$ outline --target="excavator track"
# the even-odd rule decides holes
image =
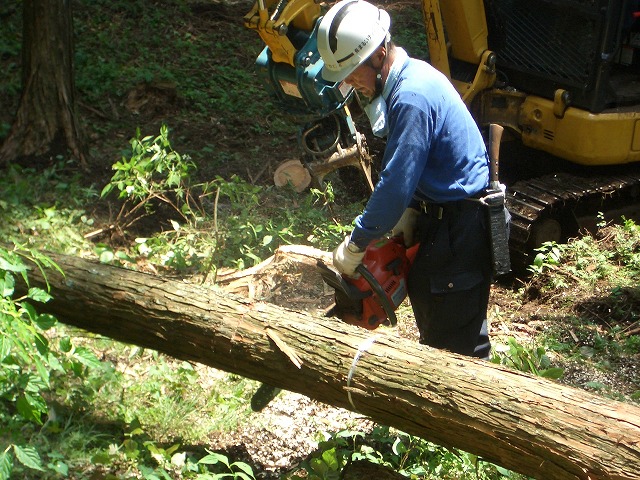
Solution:
[[[597,176],[562,172],[517,182],[507,189],[506,204],[512,216],[512,220],[509,244],[513,269],[522,271],[533,261],[536,248],[549,241],[563,242],[583,231],[593,231],[599,221],[620,222],[621,216],[637,221],[640,216],[640,165],[627,166],[617,174],[609,174]]]

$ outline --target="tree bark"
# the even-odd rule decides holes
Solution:
[[[75,90],[73,67],[73,29],[71,7],[71,2],[66,0],[25,0],[23,4],[22,93],[15,119],[8,136],[0,149],[0,162],[8,162],[28,158],[38,158],[60,154],[66,155],[70,149],[73,156],[84,166],[86,161],[80,125],[76,113]]]
[[[64,322],[121,341],[154,349],[180,359],[193,361],[303,394],[320,401],[370,416],[373,420],[445,446],[459,448],[514,471],[539,479],[640,479],[640,407],[605,399],[582,391],[474,359],[432,349],[398,337],[394,330],[384,328],[371,332],[344,323],[230,295],[214,289],[127,270],[77,258],[51,255],[66,274],[47,273],[53,299],[45,308]],[[31,284],[46,285],[41,272],[34,268],[30,273]]]

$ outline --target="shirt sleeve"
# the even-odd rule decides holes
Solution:
[[[427,162],[434,126],[429,114],[416,106],[405,102],[397,102],[388,113],[389,125],[389,133],[382,163],[383,167],[378,181],[362,214],[356,218],[351,240],[360,248],[365,248],[372,240],[380,238],[393,228],[411,201]]]

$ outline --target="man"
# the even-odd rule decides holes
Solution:
[[[492,274],[489,231],[484,206],[478,201],[489,184],[489,160],[481,133],[459,95],[447,78],[425,62],[410,58],[403,49],[393,45],[389,34],[390,18],[386,12],[363,0],[344,0],[333,6],[322,19],[318,31],[318,49],[324,62],[322,74],[327,81],[348,83],[371,101],[365,108],[375,134],[387,138],[379,180],[362,214],[356,218],[354,230],[334,252],[334,266],[342,273],[353,276],[368,244],[391,231],[393,235],[403,234],[406,245],[420,241],[419,251],[408,276],[408,292],[420,334],[420,342],[434,347],[486,359],[491,351],[486,318]]]

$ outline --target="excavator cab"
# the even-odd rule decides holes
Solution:
[[[449,0],[423,0],[431,63],[448,76],[465,100],[480,125],[501,124],[517,135],[527,147],[549,153],[569,162],[582,165],[619,165],[640,160],[640,124],[636,125],[640,95],[640,4],[637,0]]]
[[[486,5],[489,36],[487,45],[497,56],[497,66],[505,82],[531,94],[553,100],[559,89],[563,91],[565,104],[594,113],[599,113],[611,108],[637,105],[640,101],[640,87],[638,83],[640,71],[640,27],[637,20],[640,10],[638,0],[591,0],[587,1],[565,0],[487,0]]]

